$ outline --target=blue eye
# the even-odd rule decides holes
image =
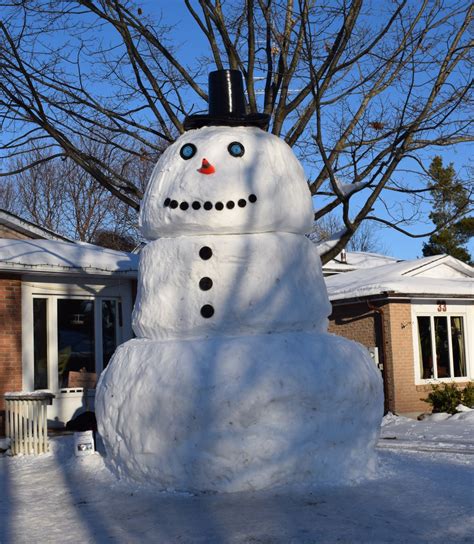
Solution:
[[[185,160],[187,160],[193,157],[196,153],[197,149],[195,145],[193,144],[188,143],[188,144],[183,145],[181,149],[180,150],[180,156]]]
[[[239,142],[233,142],[228,145],[228,150],[231,155],[235,157],[241,157],[245,154],[245,149],[243,145]]]

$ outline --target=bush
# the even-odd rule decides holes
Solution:
[[[474,408],[474,382],[469,382],[468,384],[462,392],[462,404],[470,408]]]
[[[441,385],[436,384],[432,385],[433,391],[429,393],[427,398],[422,400],[432,405],[433,409],[433,413],[437,413],[446,412],[454,415],[457,412],[456,407],[463,402],[462,393],[456,386],[454,383],[445,383]]]

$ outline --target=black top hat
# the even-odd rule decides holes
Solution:
[[[209,73],[209,114],[196,114],[186,117],[183,125],[185,130],[200,128],[204,126],[256,126],[263,129],[267,127],[270,117],[268,114],[263,114],[259,113],[251,114],[246,114],[245,100],[242,73],[237,70],[226,70],[213,71]]]

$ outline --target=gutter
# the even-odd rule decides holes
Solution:
[[[134,268],[120,269],[114,270],[90,266],[84,267],[75,267],[50,264],[42,264],[36,265],[13,262],[0,262],[0,272],[8,273],[15,272],[37,274],[88,276],[118,276],[137,277],[138,270]]]

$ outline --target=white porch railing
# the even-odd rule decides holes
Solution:
[[[30,393],[21,392],[17,393],[5,393],[4,395],[6,406],[6,436],[10,438],[11,442],[10,446],[12,455],[25,454],[38,454],[45,453],[49,450],[47,431],[47,406],[52,404],[52,399],[56,396],[50,393],[37,391]]]

